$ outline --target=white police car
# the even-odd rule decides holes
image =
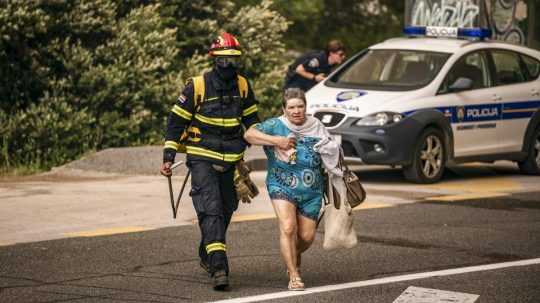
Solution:
[[[340,139],[346,156],[359,159],[367,164],[401,165],[406,178],[416,183],[432,183],[440,179],[447,164],[477,161],[488,162],[505,159],[518,162],[522,173],[540,175],[540,52],[526,47],[495,41],[476,41],[442,38],[395,38],[370,47],[353,57],[307,93],[308,112],[321,120],[334,135]]]

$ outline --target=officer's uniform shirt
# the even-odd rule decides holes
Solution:
[[[304,69],[308,72],[312,73],[315,75],[322,73],[327,76],[332,70],[332,66],[328,62],[328,57],[325,51],[320,51],[318,52],[310,52],[302,56],[293,63],[289,68],[285,82],[285,89],[290,88],[299,88],[305,91],[309,90],[312,87],[318,83],[314,80],[305,78],[297,73],[295,71],[298,65],[303,65]]]
[[[251,87],[248,82],[248,89],[246,98],[241,98],[237,80],[224,81],[218,76],[216,70],[204,74],[205,88],[204,101],[194,102],[195,98],[194,86],[192,81],[188,81],[184,89],[173,107],[169,116],[165,140],[164,160],[173,162],[181,135],[191,122],[192,130],[186,143],[188,159],[200,159],[219,164],[232,164],[242,159],[244,150],[247,144],[243,138],[243,126],[247,128],[259,122],[257,104]],[[194,107],[197,103],[198,110]]]

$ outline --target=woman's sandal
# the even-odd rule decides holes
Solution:
[[[292,279],[291,277],[288,285],[288,289],[292,291],[301,291],[305,290],[305,286],[300,277],[293,277]]]

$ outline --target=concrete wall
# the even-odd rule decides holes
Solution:
[[[528,46],[535,49],[540,50],[540,0],[528,0],[527,3],[529,7],[528,18],[529,22],[528,26],[529,30],[527,42]]]

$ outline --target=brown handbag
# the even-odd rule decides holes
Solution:
[[[353,208],[359,205],[366,200],[366,193],[357,175],[349,169],[344,160],[343,154],[344,153],[340,152],[339,165],[343,172],[343,177],[345,185],[347,189],[347,199],[351,207]]]

